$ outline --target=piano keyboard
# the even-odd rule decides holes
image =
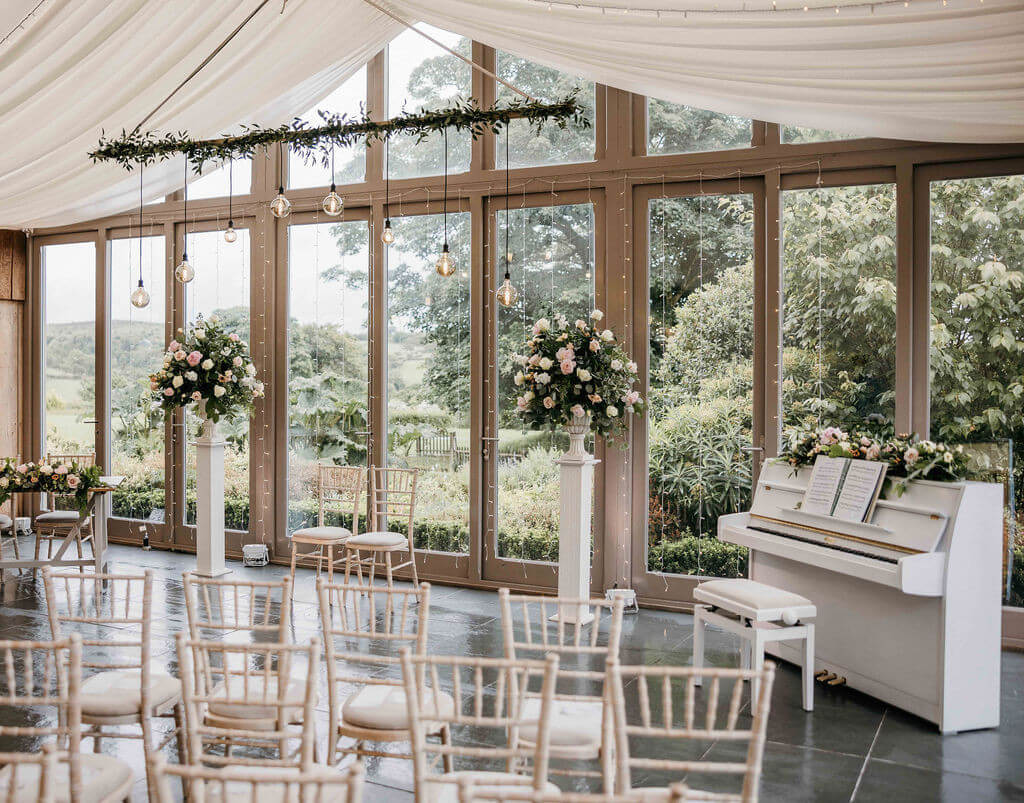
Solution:
[[[827,544],[815,539],[777,531],[763,527],[749,524],[749,529],[779,537],[787,538],[825,548],[839,551],[892,564],[898,564],[898,559],[834,543],[834,541]]]

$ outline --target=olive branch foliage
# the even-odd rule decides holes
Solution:
[[[447,107],[415,113],[404,111],[386,121],[371,121],[364,108],[355,116],[318,110],[323,125],[314,126],[297,117],[290,123],[268,128],[244,123],[240,134],[213,139],[195,140],[185,131],[163,134],[137,130],[123,130],[119,136],[101,136],[98,147],[87,155],[95,162],[114,161],[128,169],[169,159],[178,154],[185,154],[197,174],[207,161],[221,162],[253,156],[258,148],[276,144],[286,145],[309,165],[319,163],[329,168],[332,150],[362,141],[384,141],[398,134],[413,136],[418,143],[433,133],[449,129],[456,131],[469,130],[475,139],[488,130],[499,134],[512,119],[525,119],[537,132],[546,124],[555,124],[562,130],[569,127],[588,128],[590,123],[575,91],[559,101],[547,104],[536,100],[518,99],[485,109],[481,108],[475,99],[459,100]]]

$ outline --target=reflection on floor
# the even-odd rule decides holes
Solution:
[[[973,801],[1024,800],[1024,654],[1003,653],[1002,728],[942,738],[931,725],[848,689],[817,689],[815,713],[801,711],[798,671],[783,664],[776,678],[760,799],[767,801]],[[429,650],[436,654],[498,655],[501,642],[496,593],[437,585],[433,589]],[[184,628],[185,615],[180,572],[195,564],[192,556],[124,547],[111,548],[112,571],[134,572],[150,567],[156,572],[153,659],[171,665],[175,664],[173,634]],[[625,618],[622,657],[624,663],[688,663],[691,658],[692,620],[688,615],[644,611]],[[41,581],[9,574],[0,599],[0,639],[49,639]],[[411,800],[411,765],[406,761],[368,759],[368,803]],[[318,632],[312,573],[305,570],[296,585],[293,621],[298,639]],[[736,665],[738,644],[726,633],[711,634],[708,640],[708,662],[723,665]],[[136,778],[143,779],[141,747],[136,741],[104,741],[103,750],[115,752],[137,767]],[[252,578],[284,575],[284,566],[247,569],[232,563],[236,576]],[[321,689],[319,735],[326,733],[327,695]],[[145,800],[145,782],[139,779],[133,792],[136,801]],[[692,775],[688,782],[699,789],[704,779]],[[17,749],[6,742],[1,749]]]

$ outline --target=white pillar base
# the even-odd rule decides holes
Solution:
[[[197,482],[196,574],[209,578],[219,577],[231,572],[225,565],[224,502],[224,452],[225,442],[219,435],[213,422],[205,419],[202,434],[195,442]]]
[[[591,517],[594,467],[599,461],[581,449],[583,437],[582,434],[565,455],[555,461],[560,467],[560,500],[558,597],[590,600],[590,580]],[[554,621],[562,621],[568,624],[586,624],[594,619],[588,606],[562,606],[566,608],[550,618]]]

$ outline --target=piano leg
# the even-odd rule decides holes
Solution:
[[[804,643],[804,658],[802,672],[803,696],[803,709],[808,712],[813,711],[814,698],[815,650],[814,639],[815,633],[814,624],[805,624],[806,632]]]
[[[757,669],[763,667],[765,660],[765,640],[762,632],[760,628],[754,628],[753,638],[751,644],[751,656],[752,668]],[[760,690],[760,681],[756,678],[752,681],[751,696],[751,706],[752,710],[756,709]]]
[[[704,664],[705,623],[703,614],[707,607],[699,604],[694,606],[694,632],[693,665],[695,669],[702,669]],[[694,682],[696,686],[702,685],[702,676],[698,674],[695,678]]]

